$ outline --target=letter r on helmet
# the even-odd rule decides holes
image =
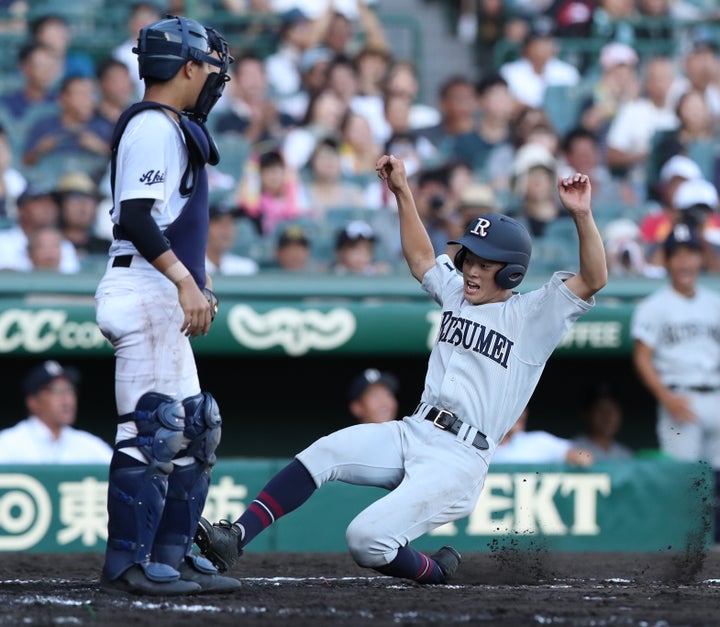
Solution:
[[[483,238],[488,236],[487,229],[491,226],[491,222],[485,218],[478,218],[470,233]]]

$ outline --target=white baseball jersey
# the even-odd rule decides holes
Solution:
[[[138,113],[131,118],[124,132],[118,148],[116,167],[114,203],[111,218],[114,224],[120,224],[120,203],[127,200],[148,198],[155,200],[151,214],[161,231],[168,227],[179,215],[187,201],[180,194],[180,180],[187,167],[188,159],[184,136],[178,123],[162,109],[148,109]],[[110,256],[138,254],[134,246],[129,240],[119,239],[112,242]]]
[[[565,286],[564,281],[574,275],[568,272],[558,272],[540,289],[524,294],[515,294],[507,301],[476,306],[464,300],[462,279],[449,258],[443,254],[423,279],[422,286],[443,308],[439,334],[429,360],[422,401],[438,408],[449,410],[497,443],[514,424],[529,400],[538,382],[547,360],[577,318],[594,306],[594,299],[583,301]]]
[[[720,295],[699,285],[693,298],[685,297],[668,285],[658,290],[639,303],[634,312],[631,327],[631,336],[653,349],[653,363],[664,385],[673,385],[681,387],[703,386],[720,387]]]
[[[716,469],[720,469],[720,295],[698,286],[692,298],[685,297],[669,286],[665,286],[641,301],[633,315],[631,331],[633,338],[641,341],[653,350],[653,364],[663,384],[674,389],[675,393],[686,397],[697,418],[691,422],[678,422],[662,404],[658,404],[656,431],[660,448],[674,458],[685,461],[706,460]]]

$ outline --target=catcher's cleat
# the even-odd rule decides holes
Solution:
[[[216,523],[211,523],[201,516],[194,540],[203,555],[212,562],[220,573],[228,571],[242,554],[240,544],[241,538],[239,529],[227,520],[223,519]]]
[[[164,582],[158,582],[148,579],[141,566],[135,565],[126,570],[119,578],[111,580],[103,573],[100,582],[100,586],[103,591],[113,594],[125,594],[159,596],[169,596],[193,594],[201,591],[201,586],[197,583],[180,579]]]
[[[238,590],[241,586],[241,582],[236,579],[218,574],[218,571],[208,572],[200,571],[190,563],[185,561],[179,565],[179,569],[181,581],[197,583],[200,587],[200,593],[214,593],[233,592]]]
[[[462,560],[461,556],[457,550],[450,546],[444,546],[429,557],[437,563],[445,578],[446,582],[450,580],[454,575],[458,567]]]

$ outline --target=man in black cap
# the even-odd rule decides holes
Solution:
[[[386,422],[397,419],[398,409],[398,400],[396,396],[399,387],[397,378],[391,373],[382,371],[375,368],[368,368],[354,378],[349,389],[349,410],[359,423],[377,423]]]
[[[14,426],[0,431],[0,463],[23,463],[34,464],[57,463],[87,463],[108,464],[112,456],[112,448],[104,441],[88,432],[76,429],[72,426],[76,420],[77,406],[77,386],[80,374],[73,368],[65,367],[53,360],[48,360],[32,369],[24,379],[22,387],[29,416]]]
[[[275,261],[278,269],[292,272],[296,272],[308,270],[311,256],[311,244],[307,232],[301,225],[295,224],[288,224],[280,233],[277,240],[275,250]]]

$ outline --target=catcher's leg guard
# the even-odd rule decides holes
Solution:
[[[216,576],[211,583],[205,576],[217,574],[217,570],[207,558],[191,555],[194,535],[204,507],[210,485],[211,469],[216,460],[215,451],[220,439],[221,418],[217,404],[210,394],[202,393],[182,400],[186,414],[184,434],[189,441],[186,454],[195,458],[193,463],[183,466],[176,466],[169,478],[169,486],[165,509],[153,550],[153,559],[177,567],[185,578],[196,580],[208,590],[219,591],[220,580],[226,580],[225,589],[235,589],[239,584],[236,580]]]
[[[138,436],[129,440],[118,442],[110,467],[107,504],[109,517],[108,536],[104,569],[104,576],[111,581],[120,577],[123,573],[136,564],[141,566],[148,580],[159,583],[170,582],[179,579],[179,572],[167,564],[157,564],[150,561],[152,549],[164,509],[168,485],[168,474],[173,469],[172,459],[184,443],[184,413],[182,404],[165,395],[149,393],[139,399],[135,413],[120,417],[122,423],[134,418],[138,426]],[[123,447],[139,447],[148,460],[148,464],[144,464],[120,452]]]

